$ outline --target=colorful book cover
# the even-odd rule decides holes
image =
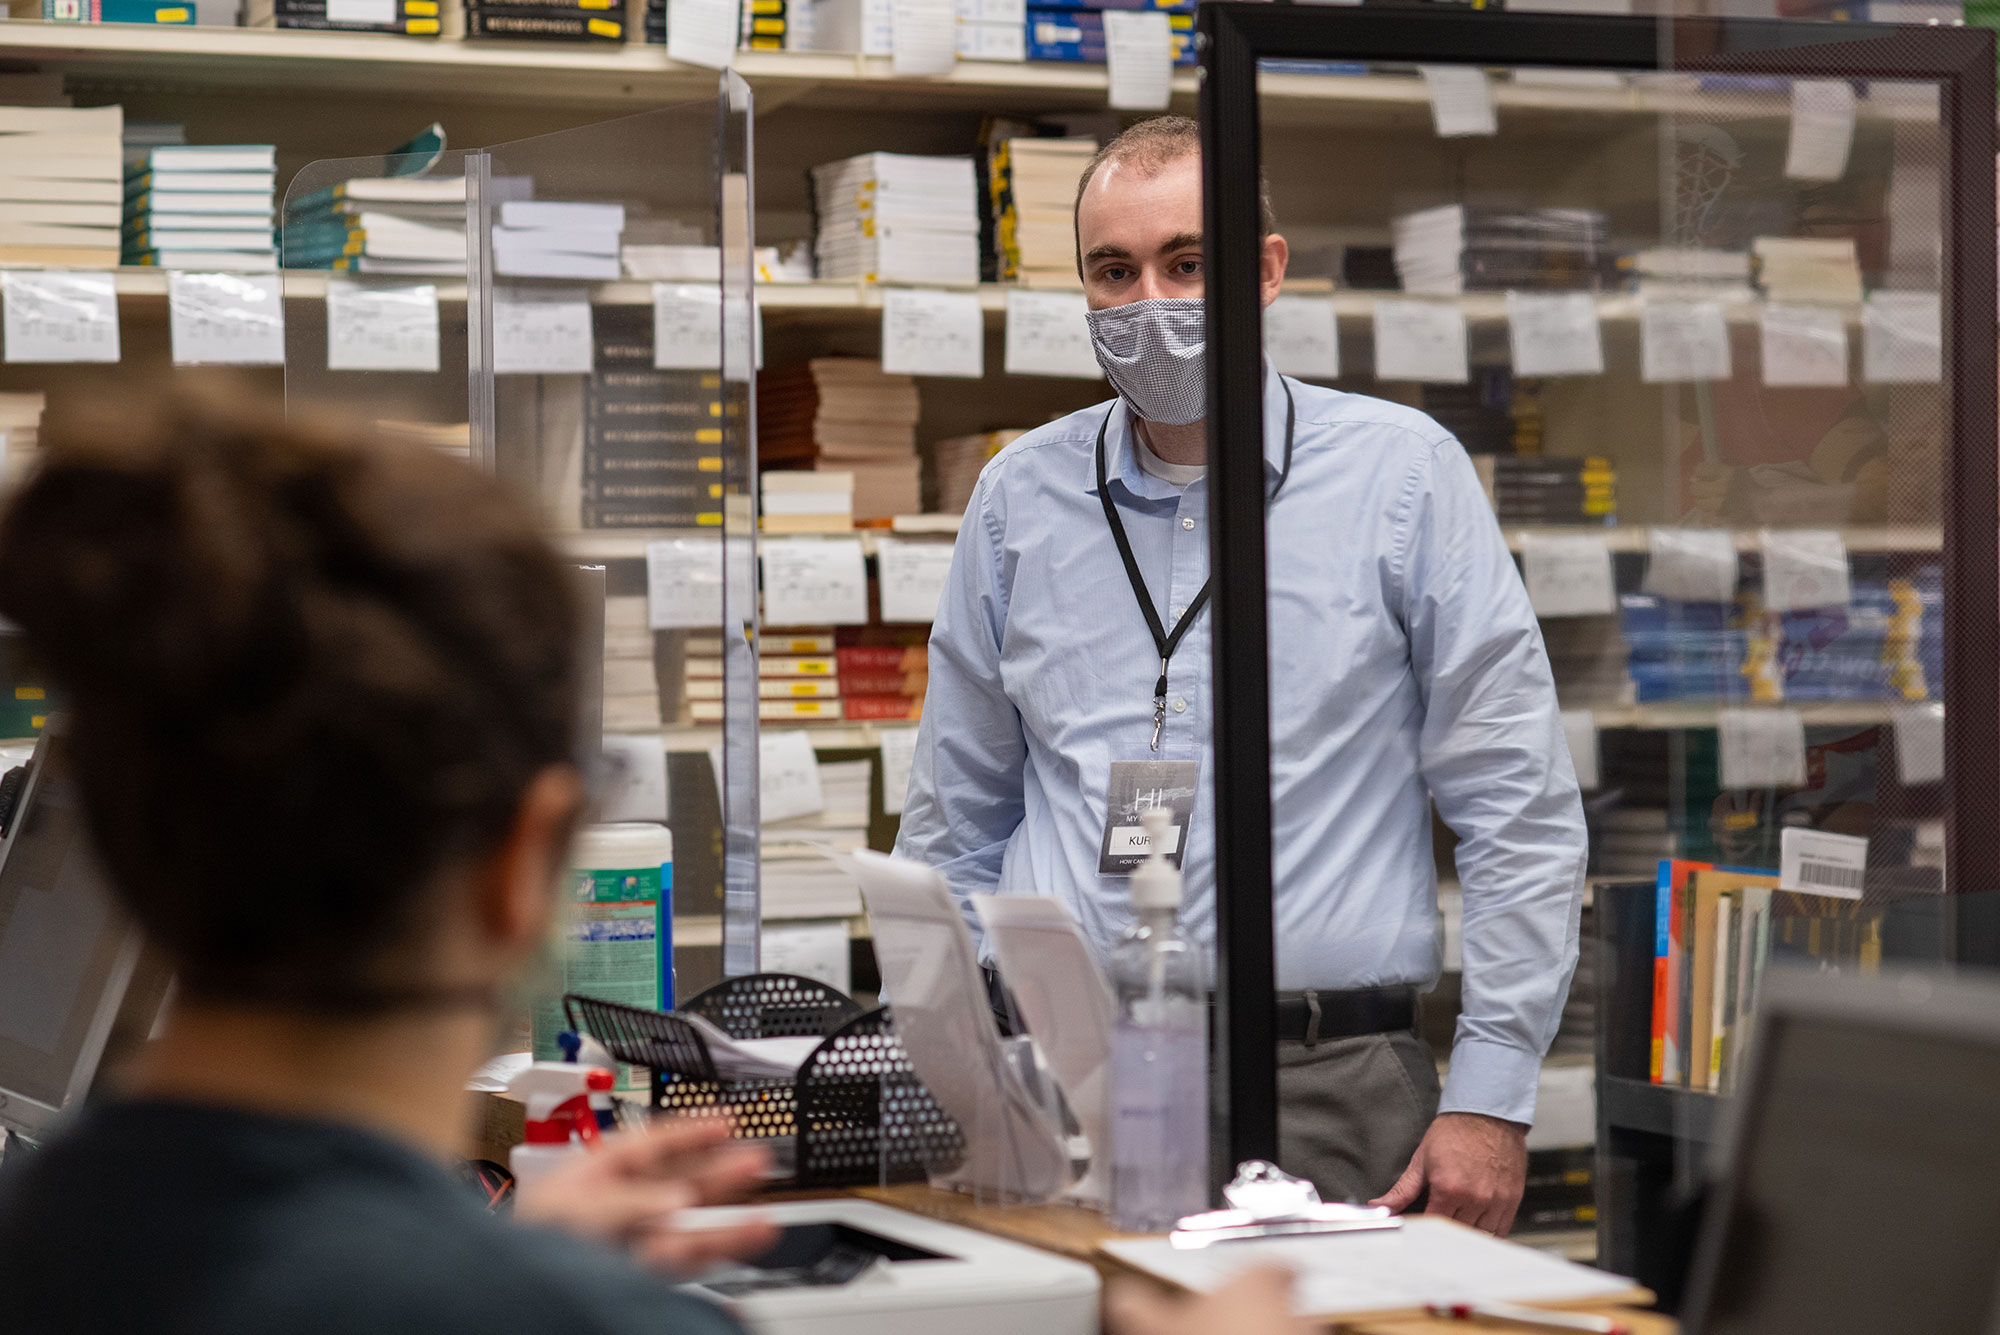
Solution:
[[[1683,916],[1681,910],[1689,877],[1697,870],[1706,869],[1712,864],[1667,858],[1659,863],[1656,884],[1656,938],[1650,1074],[1653,1083],[1681,1084],[1685,1077],[1685,1028],[1680,1022],[1681,1006],[1680,985],[1684,955]]]

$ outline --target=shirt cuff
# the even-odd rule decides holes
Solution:
[[[1538,1054],[1487,1039],[1461,1038],[1454,1046],[1439,1105],[1439,1112],[1481,1114],[1523,1124],[1532,1124],[1538,1091],[1541,1058]]]

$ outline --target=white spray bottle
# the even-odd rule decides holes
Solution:
[[[508,1093],[526,1105],[525,1141],[511,1150],[510,1165],[518,1189],[570,1159],[596,1147],[600,1140],[597,1121],[590,1104],[590,1075],[601,1068],[563,1062],[534,1062],[509,1081]]]

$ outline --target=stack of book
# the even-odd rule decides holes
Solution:
[[[40,392],[0,392],[0,494],[10,493],[25,479],[39,460],[39,430],[46,397]]]
[[[829,627],[768,632],[760,636],[758,664],[758,707],[760,720],[785,724],[840,722],[844,715],[833,631]],[[720,723],[725,715],[725,684],[720,632],[713,635],[689,635],[685,663],[688,721],[699,724]]]
[[[813,0],[744,0],[741,10],[740,47],[756,50],[812,49],[815,17]]]
[[[1175,0],[1169,4],[1155,4],[1141,0],[1125,3],[1092,0],[1089,6],[1054,4],[1041,0],[1027,9],[1027,56],[1028,60],[1104,64],[1108,60],[1102,12],[1106,9],[1167,10],[1174,63],[1183,65],[1194,64],[1194,5],[1191,0]]]
[[[722,519],[722,379],[716,372],[655,370],[650,310],[636,307],[594,306],[595,370],[585,383],[583,440],[578,466],[580,511],[555,516],[560,525],[580,521],[583,528],[719,528]]]
[[[1420,407],[1474,455],[1540,455],[1543,419],[1537,382],[1517,380],[1506,367],[1478,367],[1467,384],[1426,383],[1420,387]]]
[[[1594,1147],[1530,1149],[1522,1197],[1514,1219],[1513,1232],[1526,1234],[1591,1228],[1596,1220]]]
[[[928,648],[922,631],[903,635],[875,630],[869,633],[872,639],[909,639],[911,643],[877,643],[838,648],[839,681],[848,722],[916,720],[921,716],[928,680]]]
[[[1025,433],[1025,429],[1005,429],[943,439],[931,443],[925,452],[927,475],[923,481],[927,512],[951,514],[963,513],[972,498],[978,478],[986,463],[1010,442]]]
[[[408,175],[358,178],[286,200],[281,239],[283,266],[388,274],[464,274],[466,266],[465,178]]]
[[[1637,291],[1641,294],[1679,300],[1708,300],[1749,303],[1755,296],[1750,286],[1751,260],[1747,252],[1695,247],[1672,247],[1643,250],[1621,260],[1618,268],[1634,280]]]
[[[1620,596],[1620,628],[1627,647],[1628,669],[1638,702],[1689,700],[1729,701],[1750,699],[1752,693],[1751,656],[1758,616],[1749,600],[1733,603],[1698,603],[1673,600],[1636,592]]]
[[[866,848],[871,801],[872,760],[856,760],[817,764],[823,806],[819,812],[764,824],[760,854],[761,912],[766,921],[856,917],[863,911],[858,884],[828,855],[847,854]]]
[[[414,36],[457,36],[461,13],[457,0],[244,0],[242,25],[246,27],[390,33]]]
[[[1079,281],[1075,248],[1073,214],[1078,180],[1097,148],[1095,139],[1016,138],[1002,141],[988,160],[989,188],[994,219],[999,278],[1034,286],[1076,286]]]
[[[155,147],[126,169],[123,263],[181,269],[268,270],[277,268],[275,236],[275,147],[268,145]]]
[[[1474,464],[1502,525],[1582,524],[1614,525],[1617,517],[1615,474],[1606,458],[1571,458],[1484,454],[1473,455]]]
[[[1846,606],[1784,611],[1778,660],[1783,676],[1783,695],[1787,700],[1922,700],[1940,693],[1943,657],[1942,574],[1939,564],[1929,562],[1899,577],[1854,579]]]
[[[969,157],[928,157],[877,152],[812,168],[816,225],[814,250],[819,278],[969,285],[979,282],[979,208],[973,163]]]
[[[1544,642],[1562,708],[1571,709],[1631,703],[1635,693],[1628,670],[1628,649],[1617,622],[1607,617],[1562,617],[1546,619],[1542,625]]]
[[[192,25],[197,21],[196,8],[192,0],[182,3],[165,0],[42,0],[38,16],[45,21],[79,23],[129,23],[180,26]],[[31,15],[17,12],[15,16],[25,18]]]
[[[541,41],[624,43],[626,36],[624,7],[620,0],[501,0],[497,4],[486,0],[464,0],[465,37]]]
[[[654,662],[654,636],[650,626],[646,595],[610,595],[605,598],[605,630],[603,676],[603,729],[608,732],[656,732],[662,725],[660,690]]]
[[[848,471],[767,471],[760,477],[762,530],[773,534],[848,533],[854,528],[854,475]]]
[[[1599,210],[1564,208],[1514,210],[1453,204],[1414,212],[1393,218],[1393,263],[1404,291],[1455,294],[1466,290],[1541,289],[1598,290],[1615,285],[1619,259],[1611,247],[1607,217]]]
[[[645,43],[664,45],[667,39],[666,30],[666,0],[644,0],[643,23],[643,39]]]
[[[523,200],[502,201],[491,237],[495,272],[502,277],[533,277],[614,280],[621,276],[621,241],[626,215],[621,204]]]
[[[850,358],[822,358],[769,371],[758,380],[759,461],[764,468],[797,469],[825,465],[853,474],[853,516],[865,520],[921,511],[921,465],[916,452],[916,425],[921,408],[914,378],[883,373],[879,361]]]
[[[122,109],[118,106],[89,108],[37,107],[0,107],[0,262],[85,267],[109,267],[119,262],[119,237]]]

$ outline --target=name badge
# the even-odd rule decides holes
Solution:
[[[1195,762],[1147,760],[1112,763],[1107,788],[1106,824],[1101,847],[1100,874],[1128,875],[1152,853],[1151,841],[1143,823],[1143,812],[1157,808],[1169,810],[1174,820],[1167,836],[1170,845],[1162,852],[1175,867],[1180,867],[1193,811],[1198,767]]]

